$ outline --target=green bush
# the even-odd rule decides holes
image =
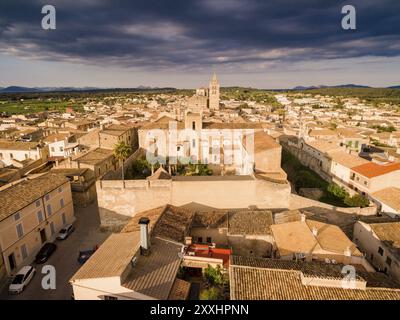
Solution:
[[[314,173],[313,173],[309,170],[301,170],[297,172],[296,180],[295,183],[297,188],[325,188],[327,183],[321,178]]]
[[[368,207],[370,203],[369,199],[365,197],[358,194],[357,194],[352,197],[351,198],[348,194],[344,200],[344,203],[351,207],[362,207],[360,208]]]
[[[211,176],[213,173],[214,172],[210,169],[209,169],[207,164],[203,164],[199,163],[201,164],[189,164],[187,168],[186,169],[186,175],[189,176]]]
[[[219,289],[215,287],[210,287],[212,288],[206,289],[201,291],[200,296],[200,300],[220,300],[222,297]]]

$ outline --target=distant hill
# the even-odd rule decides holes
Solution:
[[[146,86],[141,86],[134,88],[108,88],[86,87],[37,87],[33,88],[17,86],[11,86],[4,88],[0,88],[0,93],[37,93],[60,92],[75,92],[98,91],[140,91],[163,90],[175,90],[175,88],[160,88],[156,87],[154,88]]]
[[[31,88],[16,86],[8,86],[10,87],[2,88],[1,87],[0,92],[9,93],[29,92],[36,92],[40,91],[35,88]]]
[[[372,88],[368,86],[367,86],[352,84],[343,84],[345,85],[329,86],[322,85],[318,86],[298,86],[293,88],[292,90],[305,90],[316,89],[335,88]]]
[[[400,89],[400,85],[396,86],[387,87],[390,89]]]

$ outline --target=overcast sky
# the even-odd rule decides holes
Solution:
[[[212,72],[216,71],[223,86],[237,85],[264,88],[289,88],[300,85],[329,85],[353,83],[374,86],[400,85],[400,0],[157,0],[130,1],[116,0],[52,0],[0,0],[0,88],[11,85],[32,86],[84,86],[107,87],[168,86],[191,88],[208,84]],[[57,30],[43,30],[41,26],[41,7],[46,4],[53,4],[57,11]],[[342,30],[341,25],[341,8],[346,4],[353,4],[357,11],[357,30]]]

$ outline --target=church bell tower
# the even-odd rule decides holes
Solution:
[[[220,86],[216,76],[215,71],[209,86],[209,108],[212,110],[217,110],[219,109],[220,95]]]

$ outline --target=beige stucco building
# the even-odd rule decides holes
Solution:
[[[400,282],[400,257],[399,253],[400,243],[400,222],[380,223],[376,223],[368,224],[359,220],[354,226],[353,241],[359,246],[360,250],[366,254],[366,257],[371,264],[378,270],[388,274],[396,280]]]
[[[2,257],[7,274],[11,275],[17,271],[23,266],[31,263],[44,243],[53,241],[62,227],[75,221],[70,183],[68,179],[61,175],[53,174],[49,173],[33,178],[24,179],[5,186],[0,189],[0,245]]]
[[[57,168],[76,168],[80,169],[87,168],[92,170],[96,179],[102,176],[111,170],[115,170],[118,166],[118,162],[116,160],[112,150],[99,148],[97,148],[87,152],[68,159],[58,164]]]

